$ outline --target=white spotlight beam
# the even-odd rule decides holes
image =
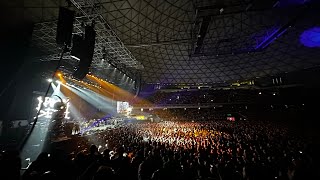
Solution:
[[[98,94],[93,92],[94,93],[88,93],[81,89],[82,88],[73,87],[66,85],[63,84],[63,86],[67,88],[84,100],[93,106],[97,107],[102,106],[106,107],[107,109],[111,109],[112,111],[113,107],[109,104],[111,104],[110,100],[107,100],[107,99],[104,101],[98,100],[98,99],[94,97],[99,95]]]

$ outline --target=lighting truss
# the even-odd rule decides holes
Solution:
[[[89,1],[71,0],[72,3],[78,10],[82,15],[75,18],[74,26],[74,30],[73,34],[80,34],[84,32],[83,24],[90,24],[93,20],[95,25],[96,37],[95,50],[93,59],[91,67],[100,69],[106,67],[108,61],[102,62],[101,61],[102,58],[112,58],[116,65],[120,65],[129,68],[137,70],[144,68],[142,64],[135,58],[116,34],[101,14],[103,12],[103,8],[97,8],[95,3],[93,1]],[[48,22],[36,23],[34,31],[33,38],[35,45],[41,45],[42,50],[46,54],[50,54],[39,58],[43,61],[53,61],[58,59],[59,57],[60,48],[56,44],[55,39],[56,33],[57,21],[51,21],[53,22]],[[66,53],[65,58],[71,61],[70,63],[74,65],[78,63],[70,58],[70,53]],[[105,53],[112,56],[105,57]]]

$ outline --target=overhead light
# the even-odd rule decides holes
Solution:
[[[220,12],[221,15],[224,11],[224,8],[222,8],[219,10]]]
[[[71,55],[70,57],[79,61],[80,61],[80,58],[79,58],[75,56]]]

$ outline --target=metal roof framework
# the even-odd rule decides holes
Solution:
[[[123,43],[116,34],[109,26],[105,19],[103,18],[99,9],[97,9],[93,1],[76,1],[72,0],[71,2],[77,11],[78,15],[75,19],[74,26],[74,30],[73,34],[78,34],[83,33],[84,29],[84,24],[90,24],[94,21],[94,25],[97,36],[95,46],[95,50],[93,60],[92,67],[102,69],[108,65],[107,62],[114,61],[116,66],[123,66],[127,68],[138,69],[143,69],[143,65],[135,59],[135,58],[131,53],[124,45]],[[34,44],[41,47],[42,51],[44,51],[45,55],[41,57],[41,61],[51,60],[58,60],[59,56],[60,48],[56,45],[55,38],[56,34],[57,20],[52,20],[54,21],[36,23],[33,35]],[[70,58],[70,54],[68,52],[66,58],[71,62],[76,63],[76,60]],[[54,9],[57,10],[61,4]],[[83,16],[79,16],[80,13]]]
[[[82,33],[81,23],[88,23],[94,19],[96,23],[97,39],[92,67],[102,70],[107,68],[107,62],[113,62],[131,69],[138,70],[142,75],[142,79],[145,83],[198,84],[231,82],[267,76],[275,76],[280,73],[294,71],[320,65],[320,53],[318,48],[309,48],[302,45],[299,40],[300,34],[308,28],[320,25],[319,18],[314,18],[316,10],[310,10],[267,47],[258,51],[251,50],[266,36],[271,33],[272,29],[285,24],[298,13],[303,4],[289,5],[285,7],[277,7],[269,1],[229,0],[165,0],[161,1],[155,0],[71,0],[72,6],[78,12],[74,28],[75,33]],[[66,1],[40,0],[25,0],[25,13],[31,12],[32,16],[37,23],[35,27],[33,41],[36,46],[41,47],[46,55],[42,60],[53,60],[57,58],[59,50],[55,43],[56,22],[59,6],[67,6]],[[194,52],[202,21],[204,16],[210,16],[211,20],[206,31],[202,46],[199,54]],[[72,64],[74,60],[67,58]]]

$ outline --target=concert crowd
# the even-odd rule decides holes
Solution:
[[[264,122],[253,122],[243,121],[238,122],[216,121],[194,122],[164,121],[157,123],[140,123],[126,124],[107,131],[92,131],[81,136],[75,136],[68,142],[49,153],[43,152],[37,158],[22,175],[22,180],[41,179],[79,179],[83,180],[114,179],[157,180],[173,179],[196,180],[223,180],[282,179],[312,179],[313,165],[310,147],[307,140],[292,135],[287,129],[278,127]],[[18,154],[3,151],[1,155],[1,168],[5,173],[1,173],[2,177],[20,178],[14,175],[18,172],[20,159]]]

